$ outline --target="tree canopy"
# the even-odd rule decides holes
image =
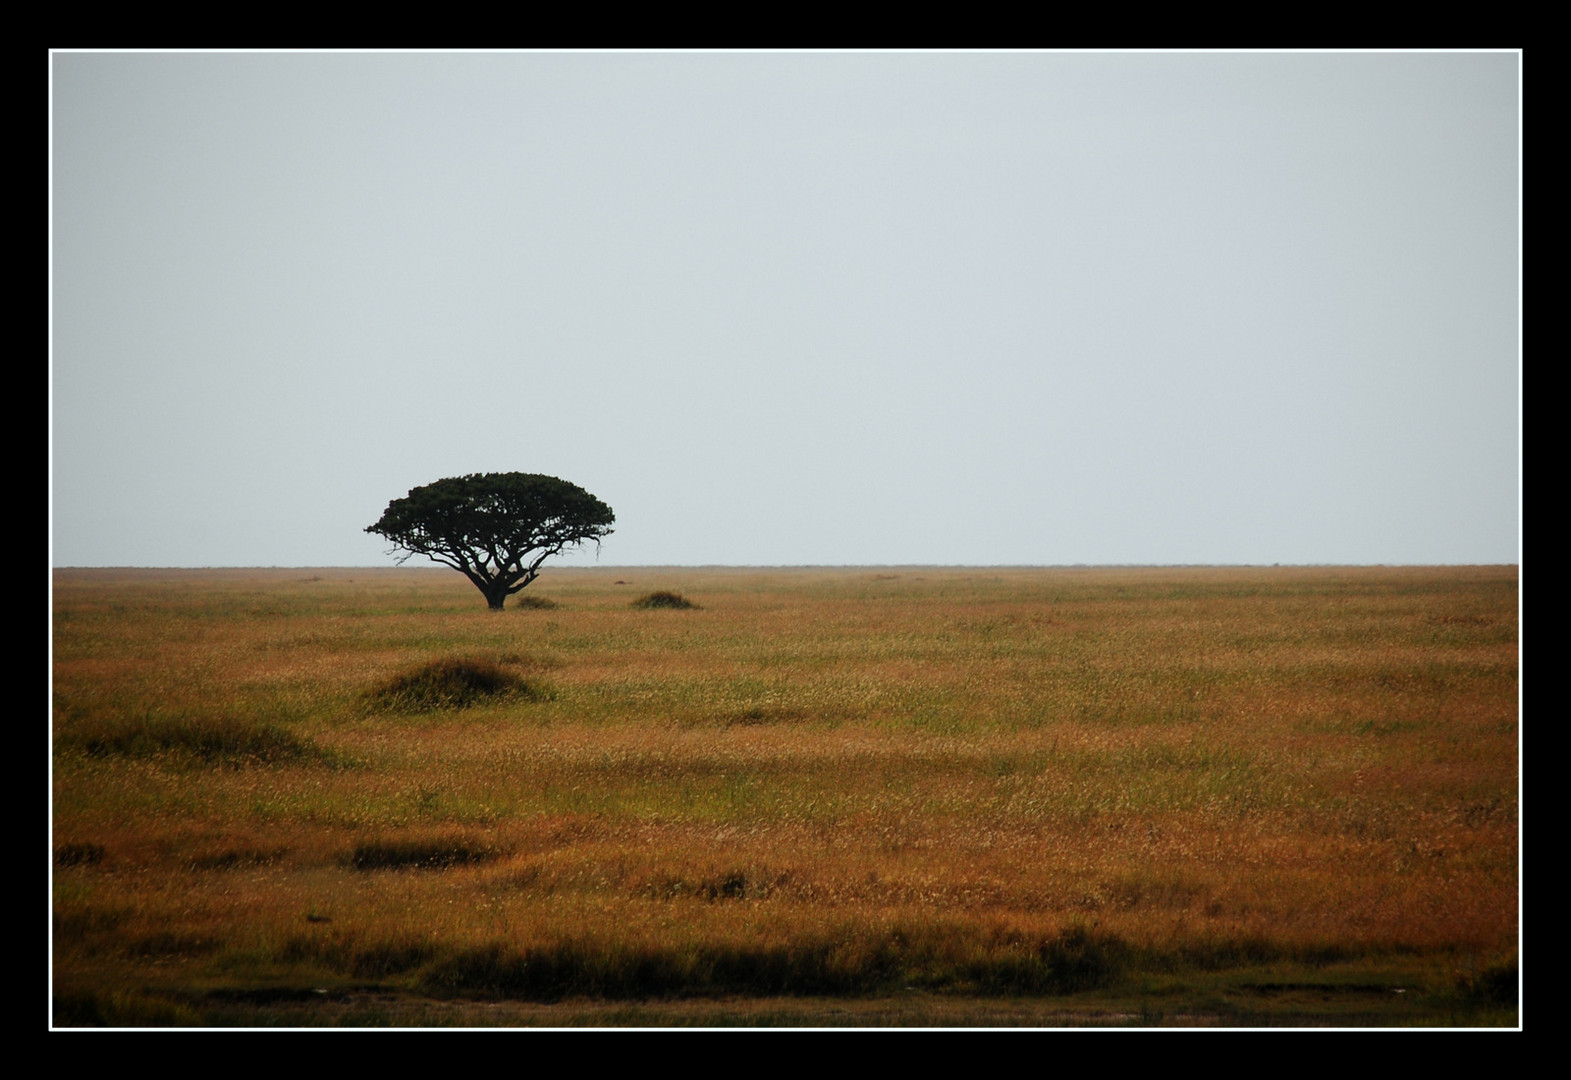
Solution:
[[[598,542],[613,531],[614,514],[610,507],[575,484],[554,477],[523,473],[488,473],[444,479],[411,490],[406,497],[393,500],[379,520],[364,531],[384,537],[404,552],[400,564],[416,553],[460,571],[480,589],[492,610],[502,610],[506,598],[532,583],[545,559],[588,540]]]

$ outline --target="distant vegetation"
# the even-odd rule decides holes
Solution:
[[[56,571],[53,628],[53,1013],[56,1025],[788,1024],[1514,1025],[1518,1018],[1518,578],[1514,567],[1422,568],[692,571],[678,584],[706,601],[704,618],[651,618],[601,569],[553,571],[550,617],[495,619],[446,571]]]
[[[645,595],[631,602],[632,607],[642,609],[694,609],[698,606],[677,593],[669,591],[656,591]]]

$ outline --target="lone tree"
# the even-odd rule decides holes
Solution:
[[[575,484],[549,476],[523,473],[490,473],[443,479],[411,490],[405,498],[392,500],[379,521],[364,530],[385,538],[404,551],[400,564],[416,553],[460,571],[482,591],[491,610],[503,610],[506,597],[522,590],[538,576],[540,564],[563,549],[610,535],[615,518],[611,508]]]

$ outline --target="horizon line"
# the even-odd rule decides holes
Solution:
[[[1522,565],[1519,560],[1506,562],[1202,562],[1044,563],[634,563],[585,566],[572,565],[541,568],[543,573],[550,570],[595,571],[647,570],[651,569],[722,570],[879,569],[901,568],[920,569],[1081,569],[1306,568],[1501,567]],[[51,566],[51,572],[71,570],[369,570],[451,572],[451,568],[442,565],[392,566],[365,564],[248,564],[168,565],[129,564],[75,564]]]

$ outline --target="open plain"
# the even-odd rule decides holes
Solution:
[[[798,1026],[1511,1026],[1519,1023],[1519,814],[1518,571],[1503,567],[551,569],[498,613],[460,576],[443,569],[55,570],[53,583],[52,1014],[55,1026],[793,1025]],[[634,604],[663,591],[696,605]]]

